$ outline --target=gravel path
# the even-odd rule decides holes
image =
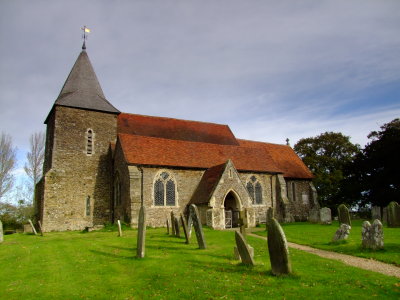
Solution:
[[[303,245],[288,242],[288,247],[308,252],[325,258],[342,261],[344,263],[356,267],[376,272],[395,277],[400,278],[400,268],[393,265],[381,262],[371,259],[362,258],[344,254],[318,249]],[[250,233],[249,235],[263,239],[267,241],[267,238]]]

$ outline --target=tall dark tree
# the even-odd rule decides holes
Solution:
[[[358,155],[351,169],[354,179],[351,184],[355,187],[358,180],[358,192],[361,199],[361,204],[369,204],[381,206],[387,206],[392,200],[399,201],[400,197],[400,177],[399,173],[400,167],[400,119],[396,118],[390,122],[381,126],[381,130],[372,132],[367,136],[371,141],[366,145],[362,153]]]
[[[315,176],[313,182],[317,190],[320,204],[334,209],[339,204],[345,202],[351,204],[343,198],[341,191],[341,185],[345,177],[344,170],[348,165],[352,163],[355,157],[360,151],[359,146],[351,143],[349,137],[340,133],[330,132],[326,132],[315,137],[305,138],[298,141],[294,147],[295,152],[299,155]]]

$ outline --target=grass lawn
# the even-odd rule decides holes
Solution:
[[[400,228],[390,228],[384,227],[384,250],[374,251],[361,248],[361,236],[362,220],[352,220],[352,228],[348,240],[342,243],[330,243],[335,233],[339,226],[338,222],[334,221],[332,225],[321,225],[302,222],[282,224],[282,227],[286,235],[288,241],[321,249],[333,251],[352,255],[360,257],[369,258],[400,266]],[[264,233],[259,232],[256,234],[266,235],[265,230]]]
[[[300,251],[290,250],[294,274],[290,276],[276,277],[271,275],[266,241],[248,236],[248,241],[255,249],[256,267],[246,267],[233,259],[234,232],[205,229],[208,250],[198,250],[194,233],[190,245],[185,245],[184,240],[166,235],[166,229],[148,229],[146,237],[146,258],[136,260],[136,230],[125,231],[124,236],[119,238],[115,232],[100,231],[87,233],[75,232],[47,233],[44,237],[22,234],[7,235],[0,247],[0,299],[6,299],[250,299],[347,299],[351,298],[364,299],[400,299],[400,282],[395,278],[362,270]],[[285,230],[289,231],[289,226],[285,226]]]

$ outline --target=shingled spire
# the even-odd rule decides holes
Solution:
[[[120,113],[105,97],[86,51],[83,49],[76,61],[59,95],[54,104],[55,105],[98,111],[118,114]]]

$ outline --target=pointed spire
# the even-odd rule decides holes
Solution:
[[[86,51],[83,49],[77,59],[55,103],[57,105],[80,108],[113,113],[120,113],[117,109],[108,102],[104,95]]]

